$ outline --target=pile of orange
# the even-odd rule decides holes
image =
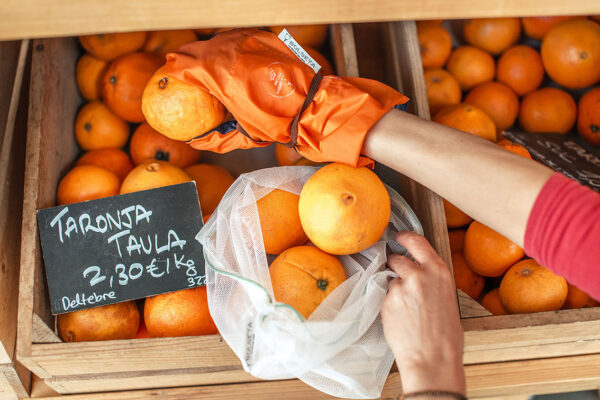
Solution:
[[[87,102],[78,112],[75,123],[75,139],[84,152],[59,183],[57,190],[57,204],[62,205],[191,181],[195,181],[205,223],[235,179],[225,168],[200,162],[201,152],[188,146],[185,141],[214,128],[224,121],[227,111],[220,102],[206,92],[164,74],[160,67],[164,64],[165,54],[197,39],[197,32],[202,39],[230,28],[211,30],[184,30],[120,33],[83,36],[78,39],[85,51],[76,65],[76,82],[82,96]],[[163,294],[147,298],[143,305],[131,301],[64,314],[58,317],[59,334],[66,341],[102,340],[214,334],[217,330],[208,310],[206,287]],[[293,247],[303,245],[308,239],[302,227],[298,210],[299,196],[285,191],[275,190],[257,202],[266,252],[278,255]],[[328,30],[327,24],[285,27],[322,67],[322,74],[334,74],[330,63],[322,54]],[[307,259],[308,265],[326,265],[337,259],[330,255],[322,255],[322,264],[316,259],[314,246],[305,251],[299,246],[294,259]],[[303,160],[295,151],[284,147],[287,153],[277,152],[280,165],[290,165]],[[332,280],[329,284],[319,283],[319,295],[331,292],[339,282]],[[287,271],[283,266],[281,276],[297,277],[297,270]],[[345,270],[338,268],[336,272],[340,282],[345,279]],[[281,289],[282,299],[291,290]],[[281,31],[281,27],[272,27],[273,32]]]
[[[487,116],[467,116],[465,110],[454,112],[462,122],[451,126],[480,136],[475,127],[493,121],[497,136],[517,122],[527,132],[567,134],[576,125],[580,135],[592,144],[600,146],[600,89],[594,86],[600,82],[600,25],[597,20],[581,17],[492,18],[463,20],[461,36],[466,42],[453,50],[450,33],[441,21],[418,21],[417,28],[431,114],[435,121],[445,123],[439,115],[445,107],[454,106],[462,101],[481,110]],[[519,39],[524,36],[529,37],[527,44],[520,44]],[[574,100],[579,97],[579,104]]]
[[[496,18],[473,19],[446,25],[441,21],[421,21],[416,24],[431,115],[434,121],[497,143],[501,147],[523,157],[532,158],[525,148],[502,138],[502,132],[518,123],[523,130],[530,132],[568,134],[576,124],[580,135],[590,143],[600,146],[600,86],[595,87],[600,81],[600,26],[596,20],[574,16],[568,17]],[[495,314],[542,311],[553,309],[591,306],[598,304],[586,294],[531,260],[521,261],[525,255],[522,249],[503,236],[471,218],[454,205],[443,200],[452,251],[456,286],[475,299],[479,298],[485,285],[487,292],[481,299],[481,303]],[[448,29],[452,29],[455,37],[464,39],[464,44],[452,49],[452,36]],[[524,43],[519,42],[523,36],[530,38]],[[502,279],[499,290],[494,283]],[[494,278],[483,284],[485,277]]]
[[[335,255],[345,255],[357,253],[370,247],[380,239],[388,225],[391,211],[389,196],[385,187],[374,172],[366,168],[355,168],[337,163],[332,163],[315,172],[304,185],[300,196],[277,188],[257,201],[257,208],[266,252],[279,255],[270,266],[269,271],[276,300],[290,305],[306,319],[330,293],[347,278],[345,270]],[[309,238],[313,246],[303,245]]]
[[[169,138],[156,131],[146,122],[142,109],[142,96],[147,83],[164,62],[164,55],[189,42],[197,40],[194,30],[183,30],[93,35],[79,38],[86,52],[79,60],[76,67],[76,81],[81,94],[89,102],[83,105],[75,120],[75,139],[84,152],[59,183],[57,190],[57,203],[61,205],[190,181],[196,178],[195,169],[204,168],[207,164],[198,164],[201,154],[183,142]],[[218,333],[210,316],[204,287],[164,294],[147,299],[142,318],[137,304],[131,301],[64,314],[57,317],[60,336],[66,341],[125,339],[148,337],[194,335]],[[208,166],[209,170],[203,172],[197,182],[198,191],[202,193],[203,212],[208,215],[212,212],[233,180],[232,176],[220,167]]]

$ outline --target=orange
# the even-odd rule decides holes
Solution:
[[[275,300],[290,305],[307,319],[323,300],[338,286],[348,278],[343,266],[337,258],[313,246],[301,246],[291,248],[285,251],[274,260],[270,266],[269,271],[274,293]]]
[[[453,229],[448,231],[451,252],[463,252],[464,248],[464,241],[466,233],[466,229]]]
[[[321,67],[319,72],[323,75],[334,75],[335,72],[330,62],[319,52],[314,48],[307,46],[303,47],[306,51]]]
[[[457,289],[460,289],[472,298],[477,300],[483,290],[485,282],[484,278],[471,270],[467,264],[462,253],[458,252],[454,252],[452,255],[452,266],[455,283]]]
[[[79,41],[88,53],[101,60],[110,61],[122,55],[136,51],[142,47],[146,38],[146,32],[129,32],[125,33],[114,33],[80,36]]]
[[[328,25],[324,24],[319,25],[304,25],[282,26],[271,26],[269,29],[277,35],[285,28],[292,37],[302,46],[308,46],[318,48],[324,43],[327,36],[328,29]]]
[[[498,82],[486,82],[474,87],[465,98],[464,102],[477,106],[485,112],[492,120],[496,128],[496,132],[500,133],[514,125],[519,109],[519,100],[517,96],[510,87]]]
[[[425,80],[427,91],[427,95],[431,116],[435,115],[439,110],[446,106],[460,103],[462,95],[459,83],[449,72],[440,68],[431,68],[424,71]]]
[[[57,204],[62,205],[91,200],[107,197],[119,194],[120,179],[115,174],[103,168],[93,165],[80,165],[73,168],[60,180],[57,190]]]
[[[419,21],[417,24],[417,32],[423,68],[441,68],[446,62],[452,49],[451,37],[444,27],[439,24],[435,24],[430,22],[423,22]]]
[[[308,179],[301,192],[299,206],[300,219],[305,232],[310,240],[319,248],[329,253],[339,255],[357,253],[370,247],[380,239],[388,224],[390,216],[390,200],[387,190],[375,173],[367,168],[355,168],[339,163],[332,163],[321,168]]]
[[[97,59],[88,54],[84,54],[77,62],[76,71],[76,79],[79,91],[86,100],[95,100],[100,98],[102,89],[102,80],[108,64],[106,61]]]
[[[206,223],[210,218],[212,215],[212,213],[210,214],[203,215],[203,223],[206,224]]]
[[[144,306],[144,322],[151,337],[171,337],[205,335],[218,334],[218,331],[209,311],[206,286],[177,291],[146,298]]]
[[[223,196],[236,179],[224,168],[216,165],[204,164],[197,164],[188,167],[184,170],[196,183],[201,208],[203,215],[212,214],[217,207]]]
[[[280,166],[286,166],[295,165],[293,164],[303,157],[294,149],[283,145],[279,143],[275,143],[275,155],[277,162]]]
[[[174,165],[164,161],[153,160],[147,161],[137,166],[127,175],[122,184],[120,190],[120,194],[135,192],[145,190],[172,185],[191,181],[192,179],[181,169]]]
[[[134,164],[138,165],[145,161],[151,159],[167,161],[181,168],[184,168],[197,162],[200,158],[201,152],[192,148],[184,142],[173,140],[161,134],[152,128],[148,123],[144,122],[137,128],[133,134],[129,145],[131,157]]]
[[[546,33],[557,24],[566,20],[577,18],[577,16],[554,16],[552,17],[531,17],[521,18],[522,25],[526,35],[531,38],[539,40],[542,40]]]
[[[80,310],[69,313],[58,315],[57,320],[58,331],[62,340],[68,342],[95,341],[127,339],[133,339],[137,332],[140,322],[140,316],[137,306],[134,301],[127,301],[88,309]]]
[[[284,190],[276,189],[265,196],[259,199],[256,204],[259,216],[261,231],[266,253],[277,255],[291,247],[299,246],[303,244],[307,241],[307,237],[303,230],[300,220],[298,209],[299,196],[293,193]]]
[[[585,292],[574,285],[568,283],[568,292],[566,300],[562,308],[565,309],[591,308],[600,306],[598,302],[592,298]]]
[[[140,326],[137,332],[133,338],[136,339],[147,339],[151,338],[150,333],[148,333],[148,329],[146,329],[146,325],[144,325],[144,320],[142,319],[141,323],[140,321]]]
[[[76,162],[74,166],[85,165],[95,165],[105,169],[113,173],[122,181],[133,168],[133,165],[127,153],[119,149],[110,148],[112,149],[102,149],[92,150],[83,154]]]
[[[517,143],[514,143],[509,140],[505,139],[500,139],[496,144],[508,151],[526,158],[532,159],[532,158],[528,150],[523,146]]]
[[[541,48],[541,54],[544,67],[549,76],[560,85],[573,89],[583,88],[596,84],[600,79],[600,24],[586,19],[572,19],[561,23],[552,28],[544,37]]]
[[[187,141],[212,130],[224,122],[226,115],[226,109],[216,98],[207,92],[197,87],[179,80],[170,76],[166,76],[162,67],[151,77],[143,92],[142,107],[143,113],[148,123],[161,134],[175,140]]]
[[[580,98],[578,107],[577,128],[580,135],[589,142],[597,146],[600,146],[600,87],[596,87],[586,93]]]
[[[519,45],[510,48],[504,52],[497,62],[497,80],[509,86],[517,95],[522,96],[533,91],[539,87],[543,80],[545,72],[540,55],[535,49],[525,45]]]
[[[506,315],[507,313],[500,301],[499,294],[499,289],[495,288],[489,292],[484,295],[480,302],[480,304],[494,315]]]
[[[457,80],[462,90],[468,90],[480,83],[493,80],[495,72],[495,65],[493,57],[484,51],[472,46],[461,46],[452,51],[447,63],[446,68]]]
[[[481,109],[473,105],[464,103],[457,104],[445,107],[434,116],[433,121],[483,138],[490,141],[495,142],[497,137],[494,123],[490,117]]]
[[[322,166],[328,164],[324,162],[316,162],[302,157],[292,164],[295,166]]]
[[[196,34],[193,30],[189,29],[187,30],[176,30],[154,31],[149,32],[142,50],[148,53],[153,53],[164,59],[165,55],[170,52],[174,52],[183,45],[197,40]]]
[[[527,313],[558,310],[564,305],[569,290],[565,279],[553,273],[548,269],[540,265],[534,259],[528,259],[519,262],[513,266],[507,271],[500,284],[499,293],[500,300],[504,308],[507,312],[512,314],[519,313]]]
[[[537,90],[528,94],[522,99],[519,114],[519,122],[521,127],[528,132],[551,133],[559,133],[566,134],[573,126],[575,122],[577,114],[577,108],[575,102],[570,94],[560,89],[547,87]]]
[[[482,18],[480,19],[470,19],[465,22],[463,33],[466,41],[470,44],[495,55],[500,53],[515,43],[519,39],[521,30],[521,24],[519,18]]]
[[[142,339],[149,338],[151,337],[143,321],[143,317],[140,322],[140,325],[136,334],[134,337],[134,339]]]
[[[160,67],[163,62],[160,57],[153,54],[145,53],[131,53],[120,57],[111,63],[103,78],[103,88],[102,97],[108,107],[117,115],[126,121],[138,123],[144,121],[144,116],[142,112],[142,95],[145,87],[153,73]]]
[[[456,228],[468,225],[473,219],[447,200],[443,199],[443,202],[446,219],[447,227],[450,228]]]
[[[469,227],[465,236],[464,251],[465,258],[469,266],[477,273],[483,276],[494,277],[500,276],[511,266],[521,259],[524,255],[523,249],[505,237],[493,230],[477,221],[474,221]]]
[[[89,150],[107,148],[121,148],[126,144],[129,137],[129,125],[113,113],[100,101],[92,101],[81,108],[77,115],[75,123],[75,134],[76,140],[80,147],[85,150]]]

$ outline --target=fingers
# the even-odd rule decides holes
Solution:
[[[411,260],[408,257],[397,254],[391,254],[388,258],[388,266],[401,278],[406,279],[418,266]]]
[[[433,248],[424,236],[408,231],[404,231],[397,233],[395,238],[397,242],[408,250],[417,263],[422,265],[427,264],[436,263],[440,261],[440,257]]]

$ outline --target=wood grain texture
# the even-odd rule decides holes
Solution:
[[[53,319],[50,310],[40,248],[36,217],[36,209],[55,206],[55,192],[57,182],[74,160],[78,150],[74,140],[73,129],[75,114],[81,101],[77,91],[73,71],[79,52],[75,39],[37,40],[33,43],[33,49],[28,124],[24,190],[21,248],[21,271],[19,283],[17,358],[30,370],[41,377],[48,377],[47,372],[31,359],[33,316],[34,311],[49,325],[53,326]]]
[[[67,343],[33,344],[31,358],[51,376],[89,374],[103,374],[117,372],[154,371],[176,369],[203,368],[205,372],[217,372],[223,370],[242,370],[239,359],[219,335],[208,336],[110,341]]]
[[[358,77],[359,75],[358,63],[353,29],[351,24],[336,24],[331,26],[330,32],[331,38],[331,46],[336,67],[336,71],[338,76]]]
[[[23,197],[24,165],[27,115],[29,59],[28,55],[30,46],[29,39],[21,42],[0,42],[0,72],[2,76],[0,87],[0,182],[2,189],[0,193],[0,363],[0,397],[14,398],[26,396],[31,377],[29,372],[17,362],[15,351],[17,336],[17,310],[20,257],[21,216]]]
[[[468,318],[490,316],[493,314],[487,310],[480,304],[461,290],[459,289],[457,290],[460,313],[462,319]]]
[[[548,324],[535,326],[476,331],[465,331],[465,340],[464,363],[471,364],[489,362],[497,362],[511,360],[520,360],[569,355],[600,353],[600,331],[598,321],[589,321],[575,322],[567,324]]]
[[[0,184],[2,188],[0,195],[0,320],[4,321],[0,325],[0,364],[13,363],[17,329],[17,310],[19,263],[19,240],[21,230],[20,221],[23,193],[24,159],[25,150],[26,96],[20,97],[30,41],[26,41],[0,43],[0,73],[3,78],[0,84],[0,140]]]
[[[425,2],[405,0],[307,0],[300,3],[292,0],[257,0],[250,2],[242,0],[172,0],[167,8],[162,0],[133,0],[129,1],[109,0],[87,0],[83,1],[55,0],[50,3],[40,0],[4,0],[0,5],[0,15],[5,16],[0,27],[0,40],[23,38],[62,36],[106,32],[213,27],[227,27],[320,23],[367,22],[421,19],[456,18],[544,15],[577,15],[600,14],[597,0],[566,1],[562,0],[546,0],[541,8],[539,0],[505,0],[501,2],[473,0],[432,0]]]
[[[534,393],[541,394],[600,388],[600,354],[584,356],[577,356],[536,360],[474,365],[465,367],[468,398],[482,398],[496,396],[516,396]],[[263,400],[277,398],[289,400],[324,400],[333,398],[312,388],[298,380],[287,380],[207,386],[201,386],[166,389],[143,390],[122,392],[71,395],[56,397],[44,397],[45,400],[136,400],[151,398],[158,398],[166,400],[183,399],[223,400],[242,398],[248,400]],[[397,399],[401,396],[401,382],[397,371],[388,376],[381,398],[386,400]]]
[[[33,313],[32,340],[33,343],[62,343],[61,339],[57,336],[51,328],[35,313]]]
[[[0,366],[0,399],[13,399],[29,397],[28,392],[29,382],[29,378],[24,379],[23,376],[29,374],[29,371],[27,371],[20,365],[12,363],[8,365]]]
[[[225,384],[229,383],[252,382],[260,380],[248,374],[239,368],[233,368],[229,370],[223,368],[219,371],[213,368],[211,373],[202,368],[184,369],[174,369],[162,371],[121,372],[106,374],[89,374],[69,376],[59,376],[45,379],[45,384],[57,392],[62,394],[75,393],[132,390],[155,388],[176,387]]]

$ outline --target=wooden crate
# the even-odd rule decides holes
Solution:
[[[35,40],[33,53],[24,200],[22,249],[22,268],[19,292],[19,333],[17,350],[19,360],[58,393],[76,393],[248,382],[258,380],[244,372],[238,359],[219,335],[209,336],[71,343],[62,343],[54,333],[55,320],[51,313],[46,285],[35,213],[39,209],[55,205],[56,184],[72,164],[79,151],[73,137],[73,123],[77,109],[81,102],[73,77],[75,64],[80,52],[75,38]],[[435,243],[438,250],[448,257],[449,253],[441,200],[425,189],[406,195],[413,205],[420,205],[416,210],[429,238]],[[352,26],[348,24],[332,25],[331,36],[332,51],[339,75],[358,76]]]
[[[583,309],[501,316],[492,316],[476,302],[460,291],[459,300],[462,322],[465,333],[464,365],[482,363],[591,354],[600,352],[600,307]],[[416,114],[429,119],[429,111],[418,42],[412,33],[415,29],[412,23],[386,23],[384,27],[391,59],[387,64],[393,67],[394,80],[400,89],[409,90],[415,93],[412,105]],[[411,59],[410,70],[404,69],[402,63],[407,57]],[[600,383],[600,370],[596,370],[596,380]]]
[[[0,195],[0,322],[0,395],[0,399],[11,399],[26,396],[29,385],[30,373],[17,362],[15,356],[15,349],[17,330],[17,309],[19,266],[19,239],[21,232],[21,213],[22,209],[27,101],[26,90],[27,84],[22,85],[26,71],[29,40],[12,42],[0,42],[0,75],[3,79],[0,83],[0,184],[2,188]]]
[[[0,15],[7,16],[0,25],[0,40],[30,37],[45,37],[125,31],[206,27],[270,25],[319,24],[325,21],[331,23],[387,21],[423,19],[443,19],[520,16],[573,15],[600,14],[600,7],[597,0],[514,0],[492,1],[470,0],[433,0],[425,1],[403,0],[376,0],[364,1],[332,0],[306,0],[302,2],[291,0],[255,0],[251,1],[223,0],[216,2],[205,1],[171,0],[167,8],[163,0],[113,0],[89,1],[84,8],[78,2],[69,0],[54,0],[49,8],[45,0],[0,1]]]

